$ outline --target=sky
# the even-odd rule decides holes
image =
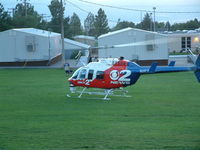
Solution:
[[[185,22],[192,19],[196,18],[200,21],[200,13],[159,13],[163,11],[166,12],[200,12],[200,0],[188,0],[190,1],[184,0],[86,0],[80,1],[82,0],[63,0],[65,5],[65,14],[64,12],[65,17],[70,16],[75,12],[79,16],[82,24],[90,11],[91,12],[96,15],[99,8],[102,8],[105,12],[107,16],[109,22],[109,26],[111,27],[115,26],[119,18],[122,21],[131,21],[135,23],[139,23],[145,15],[146,11],[141,11],[125,10],[107,7],[100,6],[84,2],[83,1],[87,1],[89,2],[117,7],[121,7],[129,9],[135,9],[140,10],[153,11],[153,7],[156,7],[155,14],[155,20],[160,22],[164,22],[168,21],[171,23],[175,23]],[[48,6],[52,0],[26,0],[34,6],[35,10],[40,14],[46,14],[44,19],[50,20],[50,12]],[[16,4],[20,2],[20,0],[0,0],[0,3],[2,3],[6,11],[10,8],[14,8]]]

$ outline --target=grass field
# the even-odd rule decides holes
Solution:
[[[145,75],[140,78],[136,85],[127,88],[132,98],[126,98],[112,97],[112,101],[104,101],[97,99],[70,99],[65,96],[68,91],[68,84],[63,70],[57,69],[14,69],[12,70],[0,70],[0,150],[84,150],[88,149],[95,150],[180,150],[200,150],[200,86],[191,72]]]

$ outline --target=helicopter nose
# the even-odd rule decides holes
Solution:
[[[70,82],[69,80],[69,86],[71,93],[75,93],[76,89],[76,88],[71,80]]]
[[[69,81],[69,85],[70,87],[74,87],[74,85],[72,81],[70,79]]]
[[[73,83],[73,82],[72,78],[70,78],[68,79],[69,83]]]

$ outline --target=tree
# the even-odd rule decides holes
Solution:
[[[19,28],[26,27],[31,27],[35,28],[39,25],[41,20],[41,16],[34,10],[34,6],[30,5],[30,4],[25,6],[24,4],[20,3],[16,5],[15,10],[13,17],[13,25],[16,27],[21,27]]]
[[[94,24],[95,28],[95,36],[97,37],[108,32],[109,30],[107,17],[104,11],[100,8],[98,11],[98,14],[95,16],[95,20]]]
[[[193,20],[188,21],[185,23],[175,23],[171,26],[171,30],[173,31],[178,30],[192,30],[196,29],[200,27],[200,23],[196,18]]]
[[[4,12],[4,8],[2,4],[0,2],[0,31],[8,30],[8,29],[12,28],[12,22],[11,18],[5,10]]]
[[[86,34],[87,35],[94,36],[95,34],[95,24],[94,26],[95,19],[94,15],[91,13],[90,12],[84,22],[84,27]]]
[[[45,20],[42,19],[41,21],[37,26],[37,28],[44,30],[49,30],[48,25],[49,27],[49,23]]]
[[[165,24],[165,29],[168,31],[170,31],[171,27],[171,25],[169,21],[168,20]]]
[[[147,13],[146,13],[141,23],[137,24],[137,27],[144,30],[149,30],[150,32],[152,25],[153,25],[152,20],[149,14]]]
[[[156,27],[156,31],[165,31],[166,30],[165,25],[165,23],[163,22],[157,22],[155,23]]]
[[[52,0],[50,5],[48,6],[52,16],[52,18],[49,24],[49,26],[52,30],[52,31],[56,32],[61,33],[61,16],[62,16],[61,12],[64,11],[65,8],[61,6],[63,6],[61,2],[57,0]]]
[[[79,18],[77,14],[75,13],[74,12],[70,20],[70,31],[72,36],[78,35],[83,33],[82,32],[81,23]]]
[[[64,36],[68,38],[71,38],[72,37],[70,29],[70,22],[69,24],[70,20],[70,17],[66,17],[65,19],[64,17]]]
[[[135,28],[135,24],[133,22],[125,21],[121,21],[119,20],[117,24],[113,29],[114,31],[117,30],[123,29],[129,27]]]

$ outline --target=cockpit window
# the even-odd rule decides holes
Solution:
[[[78,75],[79,75],[80,69],[76,70],[72,76],[72,79],[77,79]]]
[[[80,72],[79,80],[80,79],[85,79],[86,77],[86,69],[82,69]]]
[[[93,79],[94,70],[89,70],[88,73],[88,79],[91,80]]]
[[[103,78],[104,80],[104,72],[102,71],[97,71],[96,75],[96,79],[102,80]]]

